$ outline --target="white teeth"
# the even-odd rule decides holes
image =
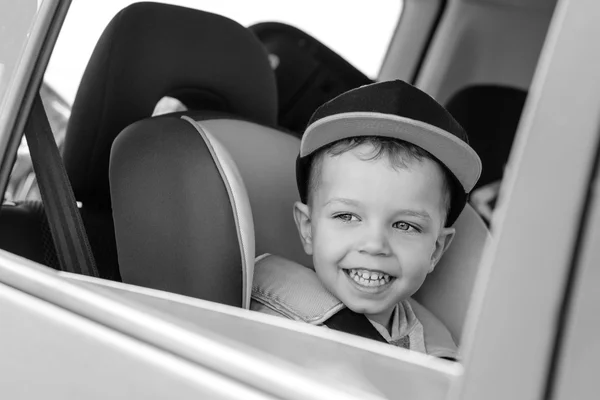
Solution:
[[[379,272],[375,272],[364,270],[350,269],[348,273],[351,279],[352,279],[357,283],[363,286],[370,287],[382,286],[391,281],[391,276],[387,274]]]
[[[390,276],[389,275],[384,273],[365,270],[350,270],[350,272],[351,276],[352,276],[356,275],[365,279],[377,281],[383,279],[388,278],[389,280]]]

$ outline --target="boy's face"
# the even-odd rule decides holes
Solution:
[[[373,148],[368,144],[364,144],[338,156],[324,155],[319,182],[312,195],[310,206],[296,202],[294,213],[306,253],[312,255],[316,272],[325,287],[353,311],[360,313],[386,326],[394,306],[400,301],[409,297],[421,286],[427,274],[431,272],[449,244],[454,233],[454,228],[443,228],[445,215],[442,170],[433,160],[406,160],[408,168],[393,168],[385,156],[375,160],[363,160],[358,156],[368,154]]]

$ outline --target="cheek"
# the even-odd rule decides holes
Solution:
[[[396,288],[402,298],[410,297],[419,289],[425,280],[431,268],[430,250],[430,246],[414,245],[404,249],[406,250],[398,255],[401,274],[401,278],[396,282]]]
[[[349,250],[351,242],[348,239],[339,229],[338,230],[326,223],[315,225],[313,232],[313,241],[314,257],[315,261],[333,263],[341,260]]]
[[[418,277],[426,275],[431,265],[431,258],[435,247],[431,240],[423,240],[421,241],[402,241],[395,246],[395,253],[399,259],[399,263],[405,275]]]

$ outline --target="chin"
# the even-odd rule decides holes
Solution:
[[[378,314],[390,309],[390,308],[394,307],[396,303],[388,304],[381,304],[379,301],[377,305],[370,301],[355,301],[349,300],[351,301],[343,301],[346,306],[351,310],[357,313],[362,314]]]

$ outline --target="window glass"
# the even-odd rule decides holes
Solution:
[[[20,96],[16,92],[24,90],[23,79],[26,69],[21,66],[26,63],[25,56],[26,45],[32,37],[32,27],[42,5],[42,1],[34,0],[25,0],[20,2],[0,1],[0,133],[5,136],[0,139],[5,142],[12,127],[11,119],[15,118],[19,105],[15,99]],[[30,178],[31,163],[26,143],[23,139],[19,149],[17,158],[11,179],[6,188],[5,199],[13,199],[16,192],[32,184]]]
[[[0,113],[3,109],[4,99],[11,83],[11,80],[17,72],[25,46],[29,37],[31,27],[38,10],[38,5],[36,1],[26,1],[18,2],[0,1],[0,8]]]
[[[228,17],[245,26],[249,26],[262,22],[282,22],[300,29],[319,40],[371,78],[376,78],[402,9],[403,0],[382,0],[366,8],[362,2],[347,2],[343,0],[318,1],[314,0],[284,2],[273,0],[228,0],[224,1],[208,0],[163,0],[160,2],[204,10]],[[74,0],[70,7],[55,46],[46,71],[41,93],[59,147],[61,147],[72,104],[84,71],[98,39],[109,22],[120,10],[138,1],[130,0],[90,1]],[[40,200],[25,139],[23,139],[5,198],[10,201]],[[156,106],[154,115],[186,109],[177,99],[164,98]],[[0,61],[0,78],[7,75],[7,69]],[[1,33],[15,25],[18,21],[14,19],[12,25],[3,25]],[[3,47],[14,42],[2,40]],[[13,46],[15,62],[18,48]],[[0,81],[0,99],[2,95],[2,86]]]
[[[317,0],[291,1],[263,0],[228,0],[224,1],[206,0],[168,0],[160,2],[185,6],[219,14],[230,18],[245,26],[249,26],[261,22],[282,22],[293,26],[304,31],[325,44],[367,75],[374,79],[377,75],[388,45],[396,26],[402,7],[402,0],[381,0],[366,7],[364,2],[350,2],[342,0],[321,1]],[[99,1],[86,1],[76,0],[72,3],[56,45],[46,73],[46,82],[54,88],[68,103],[72,103],[81,77],[97,40],[112,17],[122,9],[135,1],[127,0]]]

